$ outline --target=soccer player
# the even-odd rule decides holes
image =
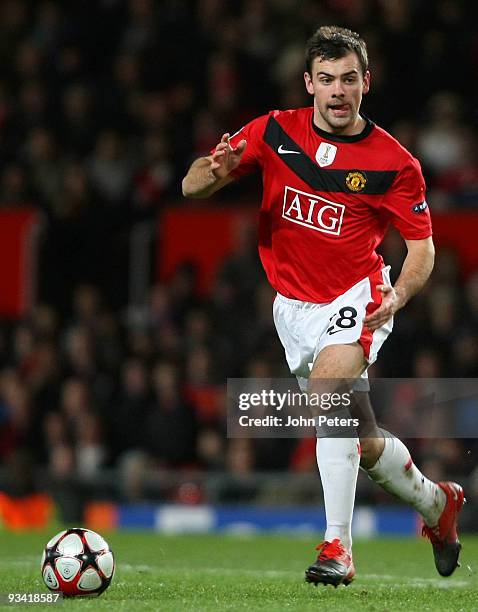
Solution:
[[[359,35],[345,28],[330,26],[319,28],[306,45],[305,89],[313,98],[313,107],[271,112],[253,120],[231,137],[225,132],[212,154],[194,161],[182,183],[184,197],[204,199],[241,176],[259,169],[263,176],[263,196],[259,229],[259,253],[268,278],[277,293],[273,308],[274,320],[291,372],[296,375],[302,388],[310,388],[324,380],[355,380],[354,395],[367,396],[366,371],[392,329],[393,316],[425,284],[433,268],[434,256],[430,216],[425,197],[425,186],[419,162],[388,133],[360,113],[362,96],[369,91],[370,78],[366,45]],[[305,571],[308,582],[338,585],[350,583],[355,574],[352,558],[351,524],[359,465],[386,490],[414,507],[424,519],[423,532],[432,542],[436,568],[441,575],[450,576],[457,566],[461,546],[457,534],[457,518],[465,498],[461,486],[450,482],[431,483],[415,466],[405,445],[386,431],[360,438],[321,436],[318,431],[316,454],[324,493],[327,527],[316,561]],[[406,242],[407,254],[397,282],[391,286],[388,269],[376,250],[391,222]]]

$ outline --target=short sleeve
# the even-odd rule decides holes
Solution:
[[[269,115],[265,115],[255,119],[248,123],[233,135],[230,139],[230,144],[232,148],[236,147],[241,140],[245,139],[247,143],[245,150],[241,159],[241,163],[231,174],[234,178],[238,178],[244,175],[249,174],[260,169],[262,164],[262,149],[263,137]]]
[[[425,183],[418,160],[410,156],[406,164],[399,172],[392,186],[385,196],[382,206],[391,218],[393,224],[405,240],[423,239],[432,235],[430,212],[425,198],[426,192]]]

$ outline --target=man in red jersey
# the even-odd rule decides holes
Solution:
[[[319,389],[323,381],[354,379],[354,395],[360,398],[359,404],[368,404],[366,372],[392,328],[393,316],[425,284],[433,268],[434,250],[429,212],[425,199],[425,186],[419,162],[389,134],[360,113],[361,97],[369,91],[370,75],[365,42],[351,30],[331,26],[319,28],[306,45],[305,87],[314,100],[314,107],[272,112],[253,120],[231,137],[225,133],[211,155],[195,160],[183,181],[183,195],[193,198],[206,198],[240,176],[259,169],[263,176],[263,195],[259,232],[259,253],[269,280],[278,293],[274,303],[274,319],[291,372],[297,376],[301,389]],[[405,445],[397,438],[379,430],[362,438],[324,436],[317,426],[317,459],[324,492],[327,528],[317,559],[306,571],[306,579],[314,584],[349,584],[355,574],[352,558],[351,524],[359,464],[383,488],[413,506],[424,518],[424,533],[432,542],[437,572],[446,577],[457,567],[460,545],[457,535],[457,517],[464,500],[462,487],[452,482],[432,483],[416,468]],[[392,286],[382,258],[375,252],[391,222],[397,228],[407,245],[407,255],[397,282]]]

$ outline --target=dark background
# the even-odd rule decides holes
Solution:
[[[372,77],[371,92],[364,100],[364,113],[395,136],[420,159],[428,186],[428,202],[432,212],[478,209],[477,110],[478,39],[476,3],[453,0],[426,1],[310,0],[189,1],[159,0],[77,2],[4,0],[0,5],[0,201],[2,207],[33,206],[43,213],[43,230],[39,256],[38,300],[21,321],[3,320],[0,329],[0,457],[6,489],[17,493],[39,486],[25,465],[60,479],[99,478],[113,470],[122,486],[102,489],[114,497],[181,499],[181,482],[161,488],[136,486],[135,475],[149,469],[154,475],[187,470],[245,476],[270,469],[315,473],[315,455],[311,442],[226,440],[224,430],[224,382],[227,376],[287,376],[284,357],[272,326],[271,305],[273,294],[264,277],[256,255],[255,228],[239,227],[235,251],[221,264],[211,293],[199,295],[194,265],[180,266],[168,283],[157,283],[153,260],[145,259],[143,292],[133,298],[131,262],[135,249],[132,234],[136,227],[154,228],[166,206],[186,207],[179,185],[192,160],[210,150],[224,131],[235,132],[249,119],[273,109],[309,105],[302,79],[304,42],[319,25],[338,24],[357,30],[368,42]],[[395,328],[371,373],[376,376],[475,377],[478,371],[478,270],[463,278],[456,252],[440,250],[431,282],[397,317]],[[411,451],[431,478],[474,476],[475,440],[411,440]],[[237,203],[258,207],[258,181],[252,178],[230,187],[215,199],[217,207]],[[398,271],[404,254],[402,242],[391,236],[382,247],[387,261]],[[260,496],[260,487],[249,485],[221,493],[223,499]],[[197,486],[185,501],[208,498],[207,487]],[[154,238],[145,247],[147,255],[162,248]]]

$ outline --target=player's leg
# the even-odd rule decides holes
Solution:
[[[463,491],[459,484],[449,482],[435,483],[426,478],[414,463],[408,450],[401,440],[384,430],[377,429],[375,437],[360,437],[362,451],[361,466],[373,480],[388,492],[410,505],[422,515],[424,523],[424,534],[429,537],[433,545],[436,568],[441,575],[448,576],[456,569],[461,546],[457,534],[457,517],[463,504],[464,498]],[[372,410],[368,393],[355,393],[355,398],[362,407],[362,411]]]
[[[350,552],[352,543],[351,525],[360,455],[358,437],[348,430],[347,437],[334,437],[333,432],[325,432],[324,437],[317,437],[316,455],[323,488],[327,522],[325,540],[330,542],[337,537]],[[364,354],[361,346],[356,343],[348,345],[333,345],[325,347],[316,358],[309,379],[309,393],[332,393],[346,389],[344,381],[358,378],[365,367]],[[336,413],[328,411],[332,417]]]
[[[353,403],[350,410],[353,417],[357,419],[359,423],[357,430],[360,442],[360,447],[361,451],[360,458],[360,467],[363,469],[373,466],[384,450],[384,437],[376,422],[375,414],[370,401],[369,391],[363,391],[355,389],[352,397]]]
[[[426,524],[432,526],[436,525],[445,505],[446,496],[439,486],[425,477],[415,465],[407,448],[400,440],[385,430],[377,428],[375,437],[360,438],[362,453],[360,465],[374,481],[387,491],[413,507],[421,514]],[[362,393],[355,393],[356,399],[363,405],[369,404],[371,410],[369,395]]]
[[[316,562],[305,571],[307,580],[316,583],[348,584],[355,574],[351,553],[351,527],[360,454],[359,440],[356,431],[350,431],[334,436],[324,435],[318,429],[317,436],[317,460],[323,486],[327,523],[325,539]],[[336,379],[336,385],[342,389],[355,380],[354,389],[370,359],[370,355],[375,355],[379,346],[391,330],[391,324],[381,328],[376,338],[363,325],[365,315],[380,304],[380,296],[376,291],[376,284],[385,280],[380,270],[375,276],[364,279],[328,305],[325,314],[327,324],[322,334],[318,336],[313,365],[309,378],[310,392],[316,392],[317,386],[333,386],[330,381]]]
[[[323,490],[327,525],[324,541],[318,546],[319,554],[317,560],[306,571],[306,578],[309,582],[331,584],[347,584],[352,580],[355,573],[351,553],[352,542],[351,531],[352,518],[360,456],[359,440],[355,430],[338,428],[334,437],[334,430],[324,430],[318,425],[316,454]],[[327,346],[318,354],[310,374],[308,392],[319,395],[347,390],[350,394],[349,381],[359,377],[366,367],[363,349],[358,343]],[[345,417],[343,409],[339,405],[334,412],[330,412],[330,416]]]

